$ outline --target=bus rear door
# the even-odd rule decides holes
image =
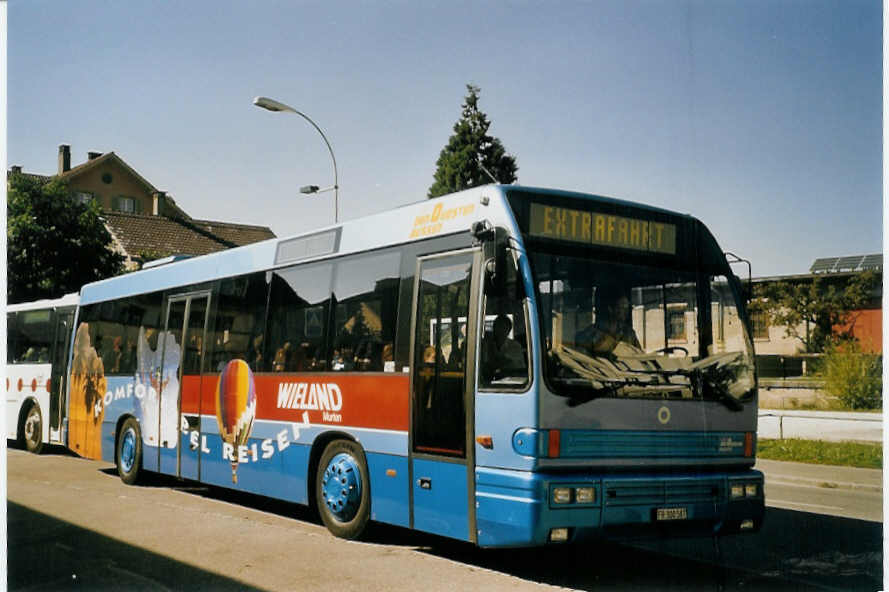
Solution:
[[[199,479],[199,459],[200,451],[197,438],[192,435],[200,433],[201,376],[203,367],[210,296],[208,292],[169,297],[167,311],[166,331],[174,340],[164,340],[164,367],[173,366],[167,362],[178,356],[178,391],[163,388],[159,414],[161,422],[159,431],[161,439],[159,466],[161,472],[195,480]],[[176,418],[175,426],[164,420],[174,414]],[[176,454],[165,454],[164,449],[176,447]],[[162,399],[171,396],[176,396],[176,401]]]
[[[411,495],[411,526],[423,531],[475,542],[473,421],[474,367],[478,302],[477,298],[481,252],[474,249],[419,258],[415,275],[411,377],[411,424],[410,447]]]
[[[57,309],[56,315],[55,338],[53,342],[50,394],[49,425],[49,439],[51,443],[63,443],[62,426],[67,405],[65,399],[65,387],[72,334],[74,311],[67,309]]]

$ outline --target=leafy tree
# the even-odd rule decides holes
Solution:
[[[816,276],[810,280],[793,282],[785,281],[756,285],[754,292],[754,299],[751,303],[750,311],[760,311],[765,314],[771,324],[786,326],[786,335],[799,339],[807,353],[820,353],[839,340],[851,338],[855,320],[854,311],[862,308],[871,299],[870,292],[878,280],[873,272],[866,271],[846,279]]]
[[[438,159],[433,183],[428,192],[428,199],[492,182],[491,178],[485,171],[489,171],[498,182],[506,184],[516,182],[518,169],[515,158],[507,154],[504,147],[499,139],[488,135],[490,124],[486,114],[478,109],[480,87],[467,84],[468,93],[462,106],[462,116],[454,125],[454,133],[442,150]]]
[[[97,203],[83,204],[72,196],[66,184],[56,180],[44,182],[19,174],[14,174],[9,178],[7,212],[7,300],[11,303],[58,297],[66,293],[78,291],[83,284],[119,274],[123,268],[123,257],[108,248],[113,239],[101,220],[99,207]]]
[[[832,395],[837,397],[848,409],[877,409],[882,407],[882,356],[862,352],[860,346],[855,341],[835,344],[828,347],[822,362],[822,367],[819,373],[824,380],[825,390]]]

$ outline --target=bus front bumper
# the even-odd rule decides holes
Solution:
[[[763,474],[754,470],[712,472],[599,474],[590,472],[556,473],[505,470],[480,467],[476,471],[476,520],[478,545],[485,547],[521,546],[576,542],[599,538],[629,539],[686,536],[709,536],[758,531],[762,525],[764,513]]]

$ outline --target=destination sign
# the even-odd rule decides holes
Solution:
[[[672,224],[558,207],[531,202],[529,232],[531,236],[602,246],[676,255],[676,226]]]

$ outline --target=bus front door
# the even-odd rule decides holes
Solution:
[[[478,304],[477,289],[481,256],[479,250],[466,250],[462,252],[419,258],[415,275],[411,377],[411,429],[410,436],[411,526],[419,530],[469,541],[476,540],[474,502],[473,393],[475,348]]]
[[[159,416],[160,452],[159,466],[162,473],[173,474],[185,479],[199,480],[201,380],[205,350],[206,330],[209,308],[209,293],[204,292],[168,298],[166,336],[164,340],[163,369],[170,372],[163,380],[177,380],[175,385],[167,384],[162,391]]]
[[[52,366],[50,386],[49,433],[49,442],[54,443],[63,443],[62,427],[66,408],[65,395],[69,349],[71,343],[73,319],[74,314],[73,310],[60,309],[56,311],[56,323],[53,350],[51,354]]]

